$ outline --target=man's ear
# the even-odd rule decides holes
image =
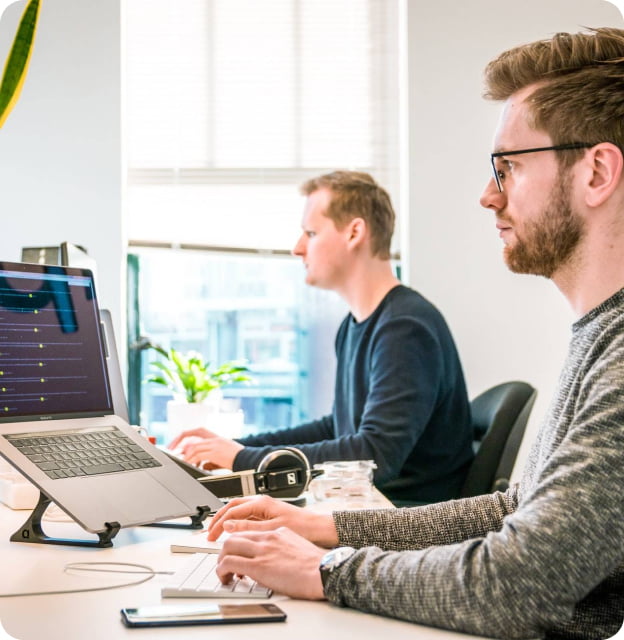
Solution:
[[[367,230],[367,226],[365,220],[359,217],[353,219],[348,223],[347,227],[348,239],[349,245],[354,247],[362,244],[366,236]]]
[[[623,169],[624,161],[622,152],[614,143],[601,143],[590,149],[585,158],[588,180],[586,184],[585,201],[588,206],[595,207],[602,205],[614,192],[618,187],[623,177]]]

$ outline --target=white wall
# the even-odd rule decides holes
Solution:
[[[0,260],[19,260],[21,247],[57,245],[63,241],[84,245],[97,261],[100,305],[111,309],[119,336],[122,304],[122,278],[125,274],[121,203],[120,17],[120,0],[44,0],[41,4],[40,22],[29,73],[19,102],[0,131],[0,217],[2,224],[0,235]],[[7,7],[0,22],[0,60],[3,64],[25,3],[20,2]]]
[[[539,389],[539,396],[519,458],[521,462],[552,394],[566,350],[573,318],[563,297],[549,280],[510,274],[503,263],[493,214],[480,208],[478,197],[490,176],[489,153],[500,106],[482,100],[482,70],[488,61],[511,46],[549,36],[558,31],[577,31],[583,26],[623,26],[622,16],[615,6],[603,0],[525,0],[501,5],[497,0],[434,0],[429,2],[407,0],[409,37],[408,52],[409,98],[409,272],[412,285],[431,298],[445,313],[460,349],[471,396],[498,382],[523,378]]]

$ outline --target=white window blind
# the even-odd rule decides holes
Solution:
[[[391,193],[398,204],[398,167],[397,8],[395,0],[127,0],[127,52],[128,232],[132,244],[166,243],[290,250],[298,233],[302,203],[296,187],[306,178],[337,168],[355,168],[371,172]]]

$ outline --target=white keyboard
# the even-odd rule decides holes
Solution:
[[[161,590],[161,597],[171,597],[232,598],[267,598],[271,596],[272,590],[257,583],[247,577],[234,579],[227,585],[222,584],[215,571],[218,555],[205,553],[196,553],[191,555],[185,564],[171,577],[169,581]]]

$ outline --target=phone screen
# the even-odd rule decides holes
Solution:
[[[273,604],[252,603],[248,604],[221,604],[215,603],[205,604],[199,605],[158,605],[133,608],[125,608],[121,610],[122,620],[127,626],[170,626],[200,624],[222,624],[233,623],[282,621],[286,620],[286,615],[280,608]]]

